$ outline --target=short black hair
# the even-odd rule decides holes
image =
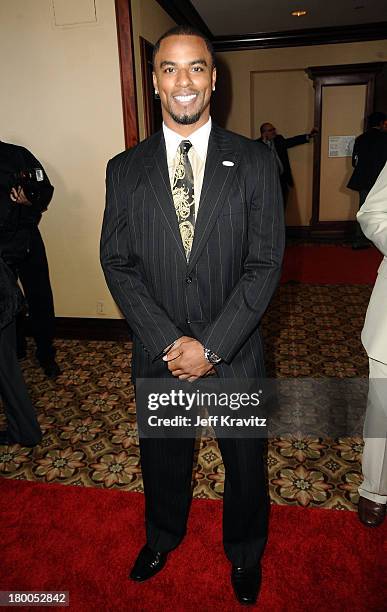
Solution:
[[[385,113],[377,111],[370,114],[367,119],[367,124],[368,128],[376,127],[380,126],[381,123],[385,121],[387,117]]]
[[[260,129],[260,133],[262,134],[264,130],[265,126],[269,125],[273,125],[269,122],[263,122],[265,123],[261,124],[260,128],[258,129]]]
[[[196,36],[200,38],[204,41],[209,52],[211,56],[212,63],[212,67],[215,67],[215,55],[213,46],[210,40],[197,29],[187,25],[180,25],[172,28],[163,34],[157,41],[154,46],[153,51],[152,64],[153,62],[153,69],[155,66],[155,57],[159,50],[162,40],[171,36]]]

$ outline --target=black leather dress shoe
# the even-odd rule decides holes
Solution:
[[[57,363],[53,358],[52,360],[44,361],[40,361],[40,364],[43,370],[47,377],[51,379],[55,379],[57,377],[61,374],[61,371]]]
[[[25,441],[21,441],[15,440],[9,435],[7,430],[1,430],[0,433],[0,445],[11,445],[18,444],[23,447],[27,447],[31,448],[41,443],[41,437],[35,441],[29,440]]]
[[[250,605],[255,604],[260,590],[261,582],[261,566],[259,565],[248,568],[241,568],[234,566],[232,567],[231,582],[238,602],[244,605]]]
[[[359,250],[366,249],[370,248],[371,244],[368,240],[357,240],[352,243],[352,250]]]
[[[167,560],[168,553],[165,553],[154,551],[145,545],[140,552],[129,575],[130,579],[139,582],[144,581],[152,577],[162,570]]]
[[[8,438],[7,431],[0,430],[0,445],[8,445]]]
[[[359,498],[358,511],[358,515],[361,522],[365,525],[369,527],[376,527],[381,525],[384,521],[386,514],[386,504],[377,503],[370,500],[361,496]]]
[[[27,354],[26,349],[24,348],[19,348],[18,346],[17,351],[17,358],[18,360],[22,360],[26,358]]]

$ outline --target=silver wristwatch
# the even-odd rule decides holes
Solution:
[[[204,347],[204,356],[206,360],[210,363],[214,365],[219,364],[222,360],[222,358],[217,355],[209,349]]]

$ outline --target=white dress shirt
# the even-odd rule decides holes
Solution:
[[[210,117],[207,122],[188,136],[184,138],[169,128],[163,123],[163,130],[166,147],[168,169],[171,186],[172,187],[174,175],[178,159],[177,153],[180,143],[184,140],[188,140],[193,144],[188,153],[189,159],[191,163],[194,179],[195,216],[197,216],[199,205],[202,186],[210,132],[212,123]]]

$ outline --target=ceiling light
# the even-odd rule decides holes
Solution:
[[[297,17],[305,16],[307,13],[307,11],[305,10],[294,10],[296,11],[292,11],[291,15]]]

